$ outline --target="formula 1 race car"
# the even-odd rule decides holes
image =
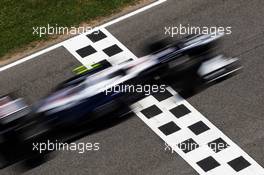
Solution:
[[[148,95],[155,93],[163,93],[155,88],[146,94],[144,91],[135,91],[135,87],[143,87],[147,85],[160,87],[161,91],[167,85],[174,87],[179,93],[186,94],[186,92],[193,94],[204,88],[216,83],[233,75],[241,69],[237,58],[227,58],[221,55],[214,55],[212,49],[216,42],[223,34],[216,35],[200,35],[186,38],[178,42],[174,43],[166,44],[158,42],[151,46],[152,54],[126,63],[121,65],[113,66],[107,63],[103,62],[93,65],[91,70],[82,69],[80,74],[58,85],[49,95],[38,102],[31,107],[30,114],[25,113],[26,117],[19,125],[15,132],[19,133],[19,143],[23,145],[25,143],[29,144],[37,140],[50,139],[57,140],[62,137],[66,141],[69,137],[64,135],[70,130],[75,131],[76,128],[87,128],[87,124],[92,123],[100,122],[104,119],[111,119],[125,116],[127,113],[131,112],[130,105]],[[4,116],[6,118],[11,120],[11,116]],[[13,109],[13,113],[17,110]]]
[[[105,115],[112,111],[120,109],[128,109],[128,106],[145,96],[137,92],[132,94],[128,92],[129,85],[134,86],[140,84],[140,86],[158,84],[172,85],[177,91],[192,90],[197,89],[201,86],[206,86],[232,75],[240,69],[238,65],[238,59],[234,58],[226,58],[220,55],[209,57],[207,52],[210,44],[222,35],[217,36],[207,35],[196,36],[175,44],[169,45],[157,51],[151,55],[120,65],[108,68],[104,70],[98,71],[104,67],[99,66],[93,70],[93,74],[87,73],[72,79],[64,83],[45,99],[41,100],[37,107],[35,112],[43,116],[47,124],[50,118],[50,126],[55,128],[59,125],[67,126],[66,123],[71,125],[83,117],[87,120],[94,119],[91,116]],[[116,91],[112,91],[113,87],[126,84],[122,90]],[[91,114],[88,118],[86,114]]]

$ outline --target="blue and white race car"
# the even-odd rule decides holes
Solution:
[[[184,95],[185,92],[198,93],[200,89],[207,87],[235,74],[241,67],[238,62],[238,58],[227,58],[222,55],[213,55],[210,50],[215,43],[223,34],[216,35],[200,35],[185,39],[179,42],[170,44],[157,49],[153,54],[131,61],[121,65],[111,66],[104,64],[98,66],[90,72],[89,71],[67,81],[58,86],[58,88],[48,96],[39,102],[35,107],[34,113],[39,114],[45,123],[48,123],[51,128],[57,128],[58,126],[77,125],[77,120],[86,121],[90,121],[110,113],[120,111],[121,116],[129,111],[129,105],[135,102],[141,98],[145,97],[145,94],[136,92],[132,93],[127,89],[132,86],[143,85],[170,85]],[[121,90],[113,90],[115,87],[123,85]]]
[[[153,53],[144,57],[130,61],[124,64],[112,66],[108,63],[102,62],[92,66],[93,70],[82,69],[81,73],[58,85],[49,95],[30,107],[30,111],[19,117],[16,115],[19,111],[15,108],[10,109],[8,114],[1,112],[6,110],[6,104],[2,105],[0,99],[0,121],[2,130],[10,131],[14,131],[19,134],[20,144],[31,143],[36,140],[46,139],[52,136],[57,140],[61,137],[66,141],[68,137],[64,135],[71,129],[74,132],[76,128],[87,129],[86,125],[93,123],[88,127],[96,127],[96,123],[101,122],[105,119],[121,118],[131,111],[129,106],[148,95],[155,93],[161,93],[165,86],[171,86],[181,94],[187,96],[192,95],[205,88],[236,74],[241,68],[238,58],[230,58],[214,54],[213,48],[219,38],[223,36],[222,34],[215,35],[199,35],[182,39],[178,42],[169,43],[157,42],[151,46]],[[144,87],[145,85],[162,87],[151,91],[146,94],[144,91],[138,92],[132,87]],[[16,129],[14,130],[3,122],[5,121],[20,121],[15,124]],[[15,100],[9,100],[9,104],[22,104]],[[67,132],[59,132],[66,130]],[[25,104],[26,109],[29,109]]]

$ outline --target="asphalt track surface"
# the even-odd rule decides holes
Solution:
[[[178,1],[170,0],[164,3],[111,26],[107,27],[108,31],[129,48],[137,57],[145,55],[142,47],[151,36],[164,35],[164,27],[185,24],[205,26],[232,26],[232,35],[226,36],[223,41],[221,50],[227,55],[241,58],[244,68],[242,73],[187,100],[198,110],[262,166],[264,166],[264,134],[263,130],[264,122],[262,118],[264,114],[264,77],[263,73],[264,63],[264,39],[264,1],[260,0],[204,0],[196,1],[192,0]],[[183,175],[198,174],[181,157],[164,150],[165,146],[163,141],[152,132],[139,118],[135,116],[118,125],[78,140],[78,142],[100,142],[100,150],[96,152],[90,152],[83,154],[67,151],[61,152],[53,159],[40,166],[26,172],[25,174],[153,174],[172,174]],[[36,58],[1,72],[0,77],[0,95],[14,90],[20,96],[26,97],[29,102],[33,102],[49,92],[52,87],[72,75],[70,71],[80,63],[63,48],[58,48]],[[13,166],[0,170],[0,174],[15,174],[16,167]]]

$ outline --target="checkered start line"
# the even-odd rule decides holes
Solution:
[[[196,170],[199,174],[208,175],[232,175],[236,174],[241,175],[264,175],[264,169],[246,153],[208,120],[185,100],[178,95],[172,88],[168,87],[166,93],[154,94],[143,99],[131,106],[137,116],[144,122],[162,139],[166,142],[170,148],[176,152]],[[89,66],[97,63],[103,63],[110,66],[124,63],[138,58],[104,28],[100,28],[100,30],[80,35],[64,42],[64,47],[78,60],[85,66]]]

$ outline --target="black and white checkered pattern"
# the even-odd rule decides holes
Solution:
[[[131,60],[136,59],[136,56],[133,54],[122,44],[105,29],[103,28],[102,28],[88,34],[83,34],[75,37],[68,40],[64,43],[64,47],[66,47],[83,65],[88,66],[99,62],[105,60],[111,63],[112,65],[121,64],[124,62]]]
[[[160,100],[154,96],[150,96],[132,105],[135,112],[146,124],[170,146],[170,148],[177,152],[182,157],[200,174],[210,174],[215,175],[232,174],[251,175],[264,174],[264,169],[225,135],[192,106],[185,100],[180,97],[172,88],[168,87],[167,89],[171,96],[165,95],[167,98]]]
[[[264,171],[262,167],[217,128],[200,113],[185,100],[180,97],[172,88],[168,87],[166,93],[158,93],[147,97],[132,105],[131,107],[139,118],[143,121],[175,151],[195,169],[199,174],[214,175],[231,175],[235,174],[244,175],[264,175]],[[88,66],[97,63],[101,61],[108,62],[112,65],[122,64],[122,63],[138,58],[131,52],[104,28],[100,28],[100,30],[90,33],[77,36],[65,42],[64,45],[83,65]]]

